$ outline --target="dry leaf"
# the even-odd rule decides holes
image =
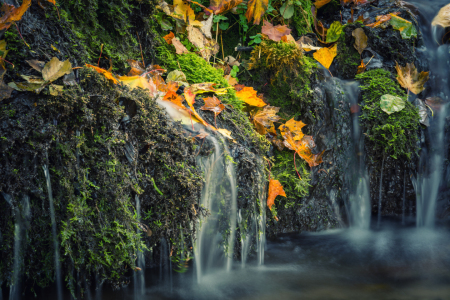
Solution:
[[[205,102],[204,106],[201,107],[202,110],[208,110],[214,112],[215,116],[219,115],[225,108],[225,107],[217,97],[213,96],[213,97],[202,98]]]
[[[172,41],[175,36],[173,32],[170,32],[170,33],[166,35],[163,37],[164,39],[169,45],[172,44]]]
[[[189,2],[185,0],[174,0],[173,2],[174,10],[173,15],[174,15],[179,19],[183,20],[186,24],[189,24],[195,26],[203,26],[200,22],[195,20],[195,13],[191,7]]]
[[[61,77],[72,72],[72,67],[71,63],[67,60],[63,62],[59,61],[59,59],[55,57],[54,57],[48,62],[47,62],[42,70],[42,75],[45,80],[50,82],[54,81],[60,77]]]
[[[266,35],[268,36],[268,38],[272,40],[277,42],[280,41],[283,36],[288,35],[290,34],[291,30],[285,25],[280,25],[274,26],[269,22],[265,20],[264,19],[264,24],[262,27],[261,32]]]
[[[172,102],[173,103],[182,108],[184,108],[186,107],[182,104],[183,100],[177,93],[172,91],[168,91],[164,97],[163,96],[163,100]]]
[[[314,6],[318,9],[327,4],[332,1],[330,0],[316,0],[318,1],[314,2]]]
[[[3,81],[3,77],[4,73],[3,73],[0,80],[0,101],[10,98],[11,94],[14,89],[8,85],[6,85]]]
[[[294,140],[300,140],[302,139],[304,135],[302,131],[302,128],[307,125],[301,121],[295,121],[293,117],[292,119],[287,122],[284,124],[279,126],[280,131],[282,136],[284,137],[287,132],[291,132],[292,135]]]
[[[63,89],[64,87],[60,85],[50,85],[49,87],[49,91],[50,95],[55,96],[61,95],[63,91]]]
[[[142,76],[117,76],[118,80],[122,83],[128,86],[132,89],[140,87],[140,88],[148,90],[151,97],[153,97],[156,95],[157,89],[156,85],[151,81]]]
[[[269,181],[269,186],[268,193],[267,206],[268,206],[270,210],[274,204],[275,199],[277,196],[281,196],[286,197],[286,194],[281,183],[277,180],[272,179],[272,180]]]
[[[145,68],[142,62],[130,59],[128,59],[127,62],[130,65],[131,69],[128,74],[128,76],[132,76],[139,75],[143,74],[145,72]]]
[[[213,38],[211,32],[212,27],[213,23],[213,19],[214,15],[212,14],[211,13],[209,17],[207,20],[201,21],[201,22],[203,26],[201,27],[200,28],[201,32],[208,38],[211,39]]]
[[[273,128],[273,122],[276,122],[281,118],[275,114],[279,113],[278,112],[280,108],[278,107],[269,106],[265,106],[262,110],[258,110],[252,113],[251,114],[251,120],[254,125],[255,125],[257,132],[261,134],[261,135],[265,135],[272,126]]]
[[[367,48],[368,42],[367,44],[368,38],[362,28],[357,28],[352,32],[352,36],[355,37],[355,42],[354,46],[355,48],[358,52],[361,55],[363,51]]]
[[[424,72],[418,73],[414,63],[407,63],[405,67],[399,66],[396,61],[396,69],[398,74],[397,79],[401,86],[406,89],[417,95],[425,89],[424,84],[428,81],[429,77],[429,72]]]
[[[440,9],[439,13],[436,15],[432,22],[432,26],[437,26],[437,25],[441,26],[445,28],[450,26],[450,4],[447,5]]]
[[[230,75],[227,75],[223,77],[227,80],[227,81],[230,86],[234,86],[234,85],[238,84],[238,80]]]
[[[336,43],[333,47],[329,48],[322,48],[317,51],[313,54],[313,57],[327,69],[329,69],[332,63],[334,58],[337,54],[337,45]]]
[[[401,13],[399,12],[395,12],[390,14],[385,15],[381,15],[376,17],[376,21],[377,22],[366,25],[365,26],[373,28],[377,27],[386,22],[391,20],[392,15],[398,15]]]
[[[203,139],[210,135],[209,133],[208,133],[202,129],[198,132],[201,132],[196,136],[195,136],[196,138]]]
[[[209,9],[213,10],[215,15],[222,14],[228,11],[237,6],[244,1],[242,0],[211,0],[210,3]]]
[[[206,37],[204,33],[199,29],[192,26],[187,27],[188,38],[191,43],[199,49],[201,55],[208,63],[211,57],[219,52],[219,45],[214,39],[210,39]]]
[[[234,139],[232,138],[231,133],[230,131],[226,129],[218,128],[217,131],[227,138],[231,140],[235,143],[236,143]]]
[[[357,70],[357,74],[359,74],[363,73],[366,69],[367,65],[363,63],[365,62],[362,59],[361,61],[361,65],[358,66]]]
[[[172,44],[174,45],[177,54],[182,54],[189,53],[189,52],[185,46],[176,38],[173,38],[172,40]]]
[[[252,88],[254,87],[243,87],[238,91],[236,92],[236,96],[241,100],[251,106],[262,107],[266,106],[267,105],[262,99],[257,96],[257,91]]]
[[[298,155],[302,158],[308,163],[310,167],[316,166],[323,162],[322,158],[324,151],[318,154],[313,154],[311,150],[316,147],[312,137],[306,135],[299,141],[295,141],[290,131],[287,131],[283,137],[285,138],[284,145],[289,149],[296,151]]]
[[[107,70],[101,68],[88,64],[85,65],[85,66],[93,69],[99,73],[103,75],[109,80],[111,80],[114,84],[118,84],[119,81],[114,77],[112,73],[107,71]]]
[[[190,86],[190,90],[195,94],[199,94],[212,92],[218,95],[223,95],[227,93],[227,88],[216,89],[215,86],[217,84],[210,82],[203,82],[205,83],[193,84]]]
[[[31,0],[24,0],[21,6],[17,8],[13,5],[3,3],[1,9],[0,9],[3,13],[2,17],[0,19],[0,30],[4,30],[9,28],[14,22],[20,21],[23,15],[28,9],[31,5]]]
[[[249,0],[247,4],[247,8],[246,17],[249,24],[252,19],[254,20],[253,24],[258,25],[260,24],[261,19],[263,16],[268,7],[269,1],[270,0]]]

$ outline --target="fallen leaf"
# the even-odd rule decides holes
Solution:
[[[354,47],[358,52],[361,55],[363,51],[367,48],[368,42],[367,44],[368,38],[362,28],[358,28],[354,30],[353,29],[352,36],[356,38],[355,39]]]
[[[218,128],[217,131],[223,135],[225,137],[231,140],[235,143],[235,140],[232,138],[231,133],[230,131],[226,129]]]
[[[60,85],[50,85],[49,87],[49,91],[50,95],[54,96],[58,96],[58,95],[62,94],[63,90],[64,87]]]
[[[228,11],[237,6],[244,1],[242,0],[211,0],[210,3],[209,9],[213,10],[215,15],[222,14]]]
[[[390,114],[403,110],[405,107],[405,102],[402,98],[395,96],[387,94],[380,97],[380,106],[382,110],[388,114]]]
[[[327,4],[332,1],[330,0],[316,0],[318,1],[314,2],[314,6],[318,9]]]
[[[170,33],[166,35],[163,37],[164,39],[169,45],[172,44],[172,41],[175,36],[173,32],[170,32]]]
[[[251,106],[262,107],[266,106],[267,105],[262,99],[257,96],[257,91],[252,88],[254,87],[243,87],[243,88],[236,92],[236,96],[241,100]]]
[[[283,36],[290,34],[291,30],[285,25],[280,25],[274,26],[269,22],[265,20],[264,19],[264,24],[262,27],[261,32],[266,35],[268,36],[268,38],[272,40],[277,42],[280,41]]]
[[[357,70],[357,74],[359,74],[363,73],[366,69],[367,65],[363,63],[365,62],[362,60],[361,59],[361,63],[358,67]]]
[[[267,206],[268,206],[270,210],[274,204],[275,199],[277,196],[281,196],[286,197],[286,194],[281,183],[277,180],[272,179],[272,180],[269,181],[269,186],[268,193]]]
[[[330,27],[327,31],[326,39],[326,43],[332,43],[337,41],[342,33],[343,28],[342,24],[338,21],[336,21],[332,23]]]
[[[164,97],[163,98],[164,101],[169,101],[173,103],[182,108],[184,108],[186,107],[182,104],[183,100],[178,94],[172,91],[168,91]]]
[[[225,108],[225,107],[217,97],[213,96],[213,97],[202,98],[205,102],[205,104],[200,108],[203,110],[208,110],[214,112],[215,116],[219,115]]]
[[[426,97],[425,103],[429,106],[435,111],[439,111],[445,105],[445,101],[442,98],[438,97],[428,97],[427,99]]]
[[[227,80],[227,81],[230,86],[234,86],[234,85],[238,84],[238,80],[230,75],[227,75],[223,77]]]
[[[1,9],[0,9],[3,13],[2,17],[0,19],[0,30],[5,30],[9,28],[14,22],[20,21],[23,15],[28,9],[31,5],[31,0],[24,0],[21,6],[17,8],[13,5],[3,3]]]
[[[323,162],[322,158],[325,150],[318,154],[313,154],[311,150],[316,147],[313,138],[310,136],[304,135],[302,139],[298,141],[295,140],[290,131],[287,131],[284,136],[284,145],[289,149],[296,151],[298,155],[302,158],[308,163],[310,167],[316,166]]]
[[[209,133],[208,133],[202,129],[198,132],[201,132],[196,136],[195,136],[196,138],[203,139],[210,135]]]
[[[260,24],[261,19],[263,16],[268,7],[269,1],[270,0],[249,0],[247,4],[247,9],[246,16],[248,22],[250,22],[253,18],[253,24],[258,25]]]
[[[195,94],[192,92],[191,87],[184,89],[184,95],[185,99],[188,104],[190,108],[191,109],[187,109],[191,116],[191,118],[193,118],[198,122],[202,124],[206,127],[211,127],[209,128],[215,129],[215,128],[211,126],[202,119],[198,114],[195,109],[193,105],[195,102]]]
[[[187,81],[186,76],[182,71],[178,70],[173,70],[175,71],[171,71],[167,76],[166,81],[171,82],[175,82],[180,86],[189,86],[188,82]]]
[[[195,94],[209,93],[210,92],[214,93],[218,95],[223,95],[227,93],[227,88],[223,88],[217,89],[215,87],[216,84],[211,82],[205,82],[203,83],[193,84],[190,86],[190,90]]]
[[[128,59],[127,62],[130,65],[131,69],[128,74],[128,76],[132,76],[139,75],[143,74],[145,72],[145,68],[142,62],[136,60]]]
[[[374,23],[369,24],[365,25],[365,26],[374,28],[379,26],[384,23],[391,20],[391,16],[394,15],[398,15],[401,13],[399,12],[395,12],[385,15],[381,15],[376,17],[376,22]]]
[[[195,20],[195,13],[191,7],[189,2],[185,0],[174,0],[173,2],[174,10],[173,14],[177,16],[179,20],[180,19],[182,20],[187,24],[189,24],[195,26],[203,26],[200,22]]]
[[[277,122],[281,117],[280,118],[277,114],[280,109],[279,107],[275,107],[267,105],[262,110],[258,110],[252,113],[251,114],[251,120],[254,125],[255,125],[257,132],[261,134],[261,135],[265,135],[268,131],[266,130],[269,129],[273,126],[273,122]]]
[[[332,63],[334,58],[337,54],[337,44],[329,48],[322,48],[317,51],[313,54],[313,57],[327,69],[329,69]]]
[[[399,30],[402,37],[402,39],[409,39],[412,37],[416,37],[417,39],[417,31],[414,25],[410,22],[404,19],[393,14],[391,14],[391,18],[390,23],[394,29]]]
[[[119,82],[113,75],[112,73],[107,71],[107,70],[101,68],[88,64],[85,65],[85,66],[93,69],[99,73],[103,75],[109,80],[111,80],[114,84],[118,84]]]
[[[40,84],[42,85],[47,83],[47,81],[42,78],[37,76],[32,76],[22,75],[20,76],[28,82],[31,83]]]
[[[201,31],[207,38],[212,39],[212,36],[211,31],[213,23],[213,19],[214,15],[212,14],[211,13],[209,17],[207,20],[201,21],[201,22],[203,26],[201,27],[200,28]]]
[[[396,61],[397,79],[401,86],[406,89],[417,95],[425,89],[424,84],[428,81],[429,77],[429,72],[420,72],[419,74],[414,64],[415,63],[407,63],[405,67],[399,66]]]
[[[290,2],[292,1],[286,1],[288,2],[284,2],[282,6],[280,7],[279,11],[281,15],[284,19],[289,19],[293,16],[295,12],[295,8],[294,3]]]
[[[203,34],[198,28],[191,26],[187,27],[188,38],[191,43],[199,49],[201,55],[208,63],[211,57],[219,52],[219,45],[214,39],[210,39]]]
[[[450,4],[449,4],[441,8],[439,12],[434,18],[431,25],[433,26],[437,26],[438,25],[445,28],[450,26]]]
[[[291,34],[289,34],[281,37],[281,41],[286,42],[284,43],[289,43],[291,42],[296,43],[295,39],[294,38]],[[298,46],[300,46],[299,44]]]
[[[60,53],[60,52],[56,47],[51,44],[51,46],[52,50],[53,50]]]
[[[280,132],[283,137],[284,137],[287,132],[290,132],[292,135],[294,140],[301,140],[304,136],[302,129],[302,128],[307,125],[301,121],[296,121],[295,122],[294,117],[284,124],[279,126]]]
[[[157,87],[156,86],[153,82],[142,76],[117,76],[118,80],[123,84],[128,86],[132,89],[138,88],[139,87],[143,89],[147,89],[151,97],[154,97],[157,91]]]
[[[43,87],[46,87],[41,84],[32,83],[28,82],[12,82],[8,83],[8,86],[16,90],[21,91],[29,91],[34,92],[38,94],[42,91]]]
[[[189,53],[189,52],[185,46],[176,38],[173,38],[172,40],[172,44],[174,45],[177,54],[182,54]]]
[[[234,86],[235,90],[238,92],[242,90],[244,87],[245,89],[245,85],[241,84],[238,84]]]
[[[59,61],[59,59],[55,57],[53,57],[50,61],[46,63],[42,71],[42,75],[45,80],[50,82],[54,81],[60,77],[61,77],[72,72],[72,67],[71,63],[67,60],[63,62]]]
[[[10,86],[5,84],[3,80],[3,75],[0,81],[0,101],[10,98],[11,94],[14,89]]]
[[[195,103],[195,95],[191,90],[189,87],[187,90],[186,88],[184,94],[186,102],[191,106],[192,105]]]

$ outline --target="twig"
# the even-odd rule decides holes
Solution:
[[[225,61],[224,52],[223,45],[222,32],[221,33],[221,42],[222,46],[221,44],[222,48],[223,61]]]
[[[142,50],[140,39],[137,30],[136,32],[140,48],[142,61],[143,63],[144,69],[145,67],[145,63]]]
[[[217,22],[216,31],[216,42],[217,44],[218,36],[219,22]],[[213,64],[215,64],[215,60],[216,58],[214,55],[214,60]]]
[[[15,24],[20,36],[24,42],[27,46],[27,47],[31,49],[31,47],[26,42],[21,34],[21,33],[17,24],[16,22]]]
[[[295,169],[298,175],[300,180],[302,180],[302,179],[298,171],[296,166],[296,162],[295,158],[297,153],[298,152],[294,151],[294,163]]]
[[[102,54],[103,44],[101,44],[101,48],[100,55],[98,61],[98,68],[99,66],[100,61]]]
[[[0,58],[0,59],[12,65],[14,69],[14,66],[15,68],[14,64],[8,61],[1,57]]]

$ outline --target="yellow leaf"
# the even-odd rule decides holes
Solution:
[[[277,180],[272,179],[272,180],[269,181],[269,188],[268,193],[267,206],[268,206],[270,210],[274,204],[275,199],[277,196],[281,196],[286,197],[286,194],[281,183]]]
[[[50,61],[46,63],[42,71],[43,78],[47,81],[51,82],[63,76],[72,72],[72,67],[71,63],[67,60],[63,62],[58,59],[59,58],[53,57]]]
[[[88,64],[86,64],[86,67],[94,69],[94,70],[103,75],[109,80],[111,80],[114,84],[118,84],[119,82],[113,75],[112,73],[107,71],[107,70],[101,68]]]
[[[418,73],[414,63],[407,63],[405,67],[399,66],[396,61],[396,69],[398,74],[397,79],[401,86],[408,90],[417,95],[425,89],[424,84],[428,81],[429,77],[429,72],[424,72]]]
[[[51,44],[51,47],[54,51],[59,52],[60,52],[56,47]]]
[[[217,131],[227,138],[231,140],[236,143],[234,139],[232,138],[231,133],[230,131],[226,129],[218,128]]]
[[[0,9],[3,13],[2,17],[0,17],[0,31],[6,29],[7,29],[15,22],[20,21],[23,15],[28,9],[31,5],[31,0],[24,0],[21,6],[16,8],[14,5],[3,3],[1,9]]]
[[[268,7],[269,0],[249,0],[247,4],[247,8],[246,17],[248,22],[249,22],[253,19],[254,20],[253,24],[259,25],[262,18],[264,14]]]
[[[276,122],[281,118],[275,114],[278,113],[278,112],[280,108],[267,105],[262,110],[258,110],[255,112],[251,113],[251,120],[255,126],[258,133],[262,134],[260,135],[265,135],[267,132],[269,128],[269,130],[274,126],[272,122]]]
[[[222,14],[228,11],[237,6],[244,1],[242,0],[211,0],[209,8],[214,11],[214,15]]]
[[[252,106],[261,107],[263,107],[267,105],[262,99],[257,96],[257,91],[254,90],[253,87],[245,87],[240,90],[236,92],[236,95],[239,99]]]
[[[191,7],[189,2],[185,0],[174,0],[173,4],[174,6],[174,15],[188,24],[201,27],[202,26],[201,22],[195,20],[195,13]]]
[[[132,89],[140,87],[140,88],[144,89],[148,89],[149,93],[153,97],[157,91],[156,85],[151,81],[150,81],[143,76],[118,76],[118,80],[125,85],[129,86]]]
[[[434,26],[438,25],[445,28],[448,27],[450,27],[450,4],[447,5],[440,9],[439,13],[437,14],[433,20],[431,25]]]
[[[329,69],[332,63],[334,58],[337,54],[337,44],[335,44],[335,45],[329,48],[322,48],[317,51],[313,54],[313,57],[327,69]]]
[[[290,131],[292,135],[294,140],[300,140],[302,139],[304,135],[302,131],[302,128],[307,125],[301,121],[295,121],[293,117],[292,119],[287,122],[279,127],[282,136],[284,137],[287,132]]]

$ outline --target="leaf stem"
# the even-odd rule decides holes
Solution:
[[[296,164],[296,160],[295,160],[297,152],[295,150],[294,153],[294,163],[295,169],[297,173],[297,175],[298,175],[300,180],[302,180],[302,179],[297,169]]]
[[[20,36],[24,42],[27,46],[27,47],[31,49],[31,47],[26,42],[21,34],[21,33],[17,24],[16,22],[15,24]]]

